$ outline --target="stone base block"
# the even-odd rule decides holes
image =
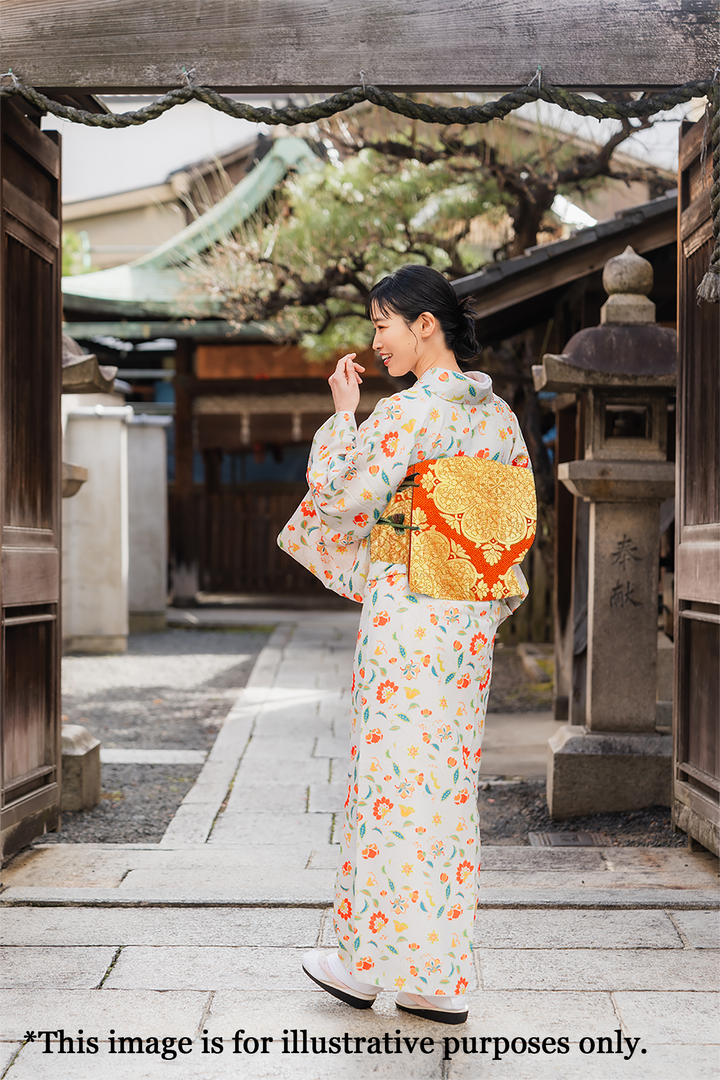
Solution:
[[[101,794],[100,741],[94,737],[81,725],[64,724],[62,728],[62,788],[61,811],[75,811],[91,809],[99,803]]]
[[[119,654],[127,652],[127,635],[78,635],[63,639],[63,654],[74,653],[72,652],[96,655]]]
[[[129,633],[160,632],[167,629],[167,616],[165,610],[158,612],[129,612]]]
[[[627,734],[612,732],[590,732],[587,727],[564,725],[549,741],[547,797],[551,818],[559,820],[601,812],[639,809],[656,804],[669,806],[671,799],[672,736],[659,734]]]

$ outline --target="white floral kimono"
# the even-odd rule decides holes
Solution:
[[[337,412],[316,432],[308,467],[309,493],[278,539],[278,544],[336,592],[363,603],[353,675],[351,759],[335,901],[335,924],[346,969],[363,981],[423,994],[459,995],[475,983],[472,942],[480,855],[477,816],[477,781],[496,627],[521,603],[528,589],[518,568],[519,596],[485,602],[448,601],[409,591],[405,565],[370,561],[370,532],[413,463],[464,454],[529,468],[527,451],[516,418],[505,402],[494,395],[488,375],[433,369],[410,389],[383,400],[359,429],[351,412]]]

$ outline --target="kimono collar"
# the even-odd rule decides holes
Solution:
[[[418,382],[417,386],[437,395],[448,401],[472,405],[480,402],[492,395],[492,380],[485,372],[475,371],[460,373],[440,368],[431,368]]]

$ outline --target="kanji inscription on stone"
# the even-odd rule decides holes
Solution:
[[[622,582],[619,579],[613,588],[610,597],[610,608],[619,608],[643,606],[641,602],[634,599],[635,586],[630,581]]]
[[[612,564],[621,566],[624,572],[629,563],[642,560],[642,556],[637,554],[638,550],[632,539],[624,533],[622,539],[617,542],[615,550],[612,553]]]

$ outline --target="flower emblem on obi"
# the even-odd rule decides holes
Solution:
[[[521,561],[534,539],[537,515],[534,481],[531,470],[481,457],[458,456],[419,462],[411,467],[392,501],[371,531],[371,558],[406,564],[410,590],[440,599],[486,601],[522,595],[523,589],[514,568]]]

